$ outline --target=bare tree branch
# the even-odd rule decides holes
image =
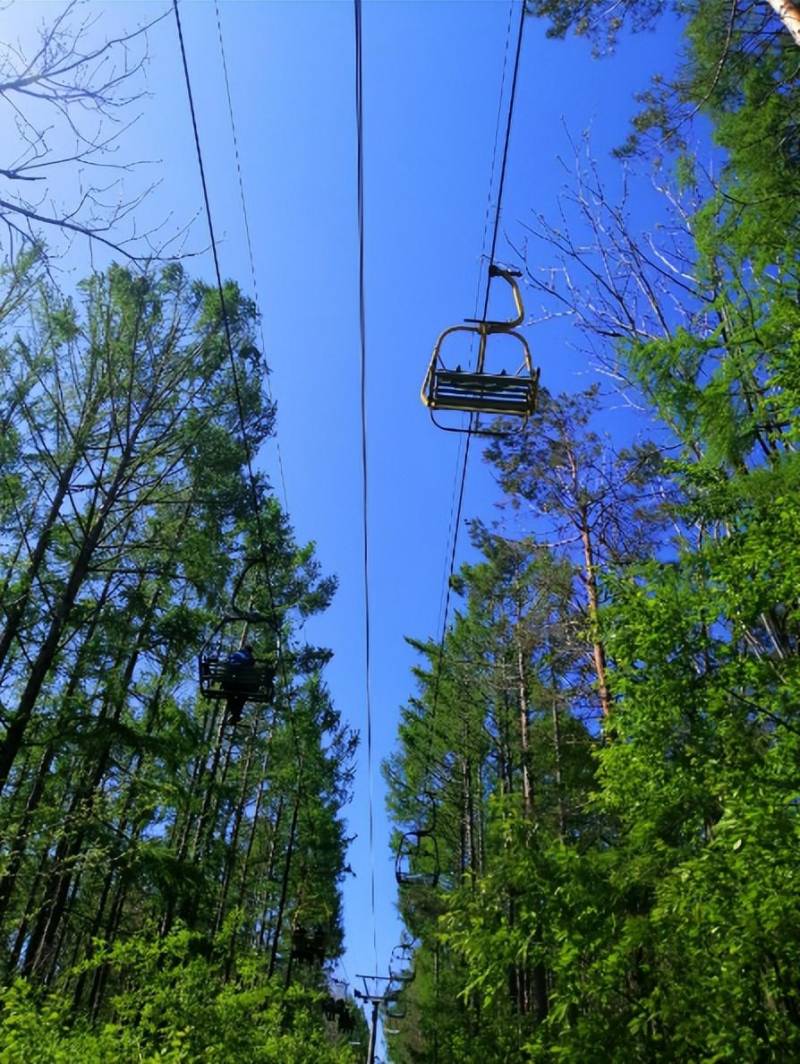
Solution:
[[[148,59],[147,33],[165,17],[166,11],[134,30],[104,39],[97,34],[98,16],[84,13],[85,0],[69,0],[55,19],[39,27],[34,47],[26,49],[22,44],[0,43],[0,104],[5,105],[18,137],[17,148],[7,143],[8,158],[0,169],[0,217],[9,236],[8,254],[13,254],[15,236],[20,247],[35,246],[43,251],[42,232],[54,230],[95,241],[134,262],[145,264],[159,258],[175,257],[164,250],[176,237],[161,245],[154,239],[165,223],[137,231],[135,213],[158,182],[128,194],[122,179],[137,170],[147,160],[118,158],[123,140],[140,115],[131,111],[147,97],[145,76]],[[85,175],[98,171],[116,171],[119,176],[108,184],[90,180]]]

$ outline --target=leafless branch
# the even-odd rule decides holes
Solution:
[[[147,98],[148,32],[166,16],[166,11],[131,31],[105,38],[98,31],[99,16],[86,12],[86,0],[69,0],[56,18],[38,28],[34,44],[0,43],[0,99],[18,136],[17,144],[7,143],[8,158],[0,169],[0,215],[9,238],[7,258],[13,254],[15,237],[19,247],[43,246],[43,233],[60,233],[98,243],[133,262],[147,264],[154,259],[172,257],[155,237],[165,222],[140,233],[136,225],[137,210],[158,184],[150,181],[144,188],[128,194],[122,180],[152,160],[124,159],[119,154],[130,130],[140,116],[134,109]],[[115,180],[100,183],[87,177],[94,172],[117,173]]]

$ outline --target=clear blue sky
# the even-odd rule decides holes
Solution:
[[[411,690],[411,654],[403,636],[438,636],[447,535],[457,456],[457,438],[435,430],[417,395],[434,339],[442,328],[474,313],[483,230],[509,8],[506,2],[366,2],[364,6],[364,58],[371,573],[373,636],[374,773],[379,967],[385,966],[399,932],[379,761],[392,750],[399,709]],[[279,405],[278,433],[284,461],[290,512],[299,538],[315,540],[324,570],[338,574],[341,586],[332,610],[309,626],[309,637],[336,651],[326,678],[344,718],[363,732],[365,719],[359,440],[353,16],[349,2],[224,2],[222,17],[251,223],[272,386]],[[651,72],[673,66],[674,26],[624,41],[614,58],[594,62],[586,41],[546,41],[542,24],[527,20],[502,226],[514,240],[531,208],[553,215],[571,153],[564,127],[576,136],[591,125],[594,152],[606,177],[618,182],[618,167],[608,152],[625,137],[635,90],[644,87]],[[149,171],[162,182],[145,204],[144,217],[186,222],[201,208],[201,195],[174,23],[170,15],[150,33],[149,99],[142,102],[143,119],[128,135],[121,154],[157,160]],[[213,3],[186,1],[182,13],[223,270],[251,289]],[[350,832],[358,836],[349,858],[358,875],[344,886],[348,974],[373,969],[366,817],[368,794],[366,751],[362,744],[354,800],[347,813]],[[528,336],[544,382],[553,391],[585,387],[587,366],[572,346],[577,339],[568,322],[530,328]],[[90,3],[103,14],[98,33],[131,28],[165,9],[165,3]],[[490,519],[497,491],[475,453],[468,479],[465,515]],[[18,5],[2,15],[18,30],[61,6],[48,3]],[[208,246],[203,218],[197,217],[189,239],[196,248]],[[260,460],[274,472],[276,447],[270,443]],[[210,255],[194,260],[196,271],[210,278]],[[86,253],[75,247],[72,258],[85,271]],[[497,258],[509,259],[504,238]]]

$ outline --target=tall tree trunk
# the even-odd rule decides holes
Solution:
[[[580,513],[580,536],[583,549],[584,567],[584,579],[587,597],[588,615],[591,633],[593,658],[603,718],[607,719],[610,713],[610,699],[607,682],[607,671],[605,650],[598,633],[599,607],[599,598],[592,541],[587,508],[583,506]]]
[[[554,685],[553,689],[551,709],[552,717],[555,776],[559,832],[559,837],[563,841],[566,831],[566,819],[565,815],[562,768],[562,753],[561,728],[558,701],[558,695]],[[552,681],[555,685],[554,673]]]
[[[91,561],[130,466],[135,438],[135,433],[128,442],[101,508],[88,525],[88,529],[74,562],[64,591],[56,606],[46,637],[33,663],[15,715],[0,746],[0,794],[5,786],[11,768],[20,748],[42,686],[56,656],[61,636],[85,579],[89,572]]]
[[[50,742],[44,751],[27,801],[25,810],[18,827],[8,864],[0,878],[0,924],[5,915],[27,847],[28,839],[31,833],[31,822],[44,794],[45,787],[56,750],[55,744]],[[90,644],[98,626],[102,610],[111,591],[114,574],[109,574],[99,598],[83,642],[75,660],[71,675],[62,699],[62,708],[57,718],[55,730],[57,735],[66,722],[67,714],[63,707],[68,707],[83,677],[83,669]]]
[[[792,37],[796,45],[800,46],[800,7],[791,0],[767,0],[770,6],[781,20],[785,27]]]
[[[522,784],[523,806],[526,818],[530,819],[533,811],[533,788],[530,767],[530,754],[528,730],[529,726],[529,714],[527,684],[525,672],[525,663],[520,630],[521,618],[517,616],[516,647],[517,687],[520,739],[520,751],[522,774]]]
[[[31,943],[26,960],[26,975],[47,965],[61,938],[60,927],[67,909],[67,903],[76,875],[77,864],[84,842],[87,827],[85,819],[76,836],[65,835],[56,850],[49,887],[45,892],[44,904],[31,937]],[[128,654],[116,696],[113,701],[107,700],[97,719],[116,724],[121,717],[142,650],[149,637],[150,626],[163,591],[159,587],[153,594],[141,619],[133,648]],[[111,761],[113,743],[109,740],[104,745],[96,761],[75,788],[68,816],[77,819],[82,807],[86,806],[85,818],[92,817],[91,806],[101,787]]]
[[[223,923],[227,902],[228,893],[236,861],[239,836],[248,794],[250,768],[255,740],[255,726],[248,745],[242,772],[242,778],[241,787],[234,815],[233,826],[226,856],[224,873],[220,893],[214,929],[214,933],[218,935]]]
[[[267,789],[267,768],[270,755],[273,732],[271,730],[267,740],[267,747],[260,767],[260,778],[255,805],[248,835],[248,839],[239,875],[239,881],[238,904],[242,906],[247,885],[253,848],[261,816],[261,810],[265,793]]]
[[[218,704],[215,703],[210,722],[210,728],[216,728],[210,768],[206,769],[207,757],[199,758],[199,767],[193,782],[192,797],[203,781],[205,777],[209,777],[204,796],[200,814],[195,824],[195,831],[192,849],[196,850],[208,813],[212,798],[211,794],[218,770],[224,739],[225,711],[220,712]],[[190,851],[189,838],[193,822],[190,810],[186,817],[176,850],[176,856],[179,862],[185,860]],[[177,898],[173,897],[168,900],[160,926],[160,936],[165,937],[171,929],[175,914]]]
[[[61,473],[52,502],[43,524],[40,528],[37,542],[31,555],[22,582],[22,589],[17,598],[6,610],[6,624],[0,635],[0,665],[1,667],[18,632],[30,597],[30,593],[46,554],[54,528],[70,486],[77,462],[77,455],[74,455],[70,463]]]
[[[110,968],[108,964],[102,964],[95,970],[89,999],[90,1017],[92,1022],[96,1021],[102,1004],[108,979]],[[127,885],[124,877],[120,877],[117,889],[104,936],[105,940],[110,942],[114,940],[119,926],[127,892]]]

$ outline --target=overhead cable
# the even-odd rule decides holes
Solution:
[[[266,346],[260,302],[248,210],[244,187],[243,172],[242,166],[225,50],[223,37],[221,13],[219,0],[215,0],[215,9],[219,43],[233,145],[238,182],[255,304],[258,312],[258,320],[262,354],[266,353]],[[284,507],[288,514],[288,500],[284,467],[280,443],[276,436],[275,441],[278,467],[281,482]],[[266,366],[266,383],[270,402],[275,403],[271,385],[269,367]]]
[[[433,746],[435,721],[438,705],[441,676],[444,664],[445,646],[452,593],[452,585],[456,561],[471,443],[478,415],[470,414],[456,501],[453,535],[449,561],[443,620],[434,675],[434,688],[431,715],[430,751]],[[525,0],[520,0],[514,63],[503,142],[503,149],[489,257],[489,271],[495,263],[495,259],[507,170],[511,134],[518,82],[526,7]],[[482,317],[487,318],[490,290],[490,271],[487,278]],[[508,43],[507,36],[500,95],[501,107],[505,77]],[[490,196],[494,171],[497,142],[496,134],[490,181]],[[484,238],[487,229],[484,224]]]
[[[361,467],[362,475],[362,518],[365,660],[365,686],[368,778],[368,820],[370,867],[370,897],[374,959],[377,972],[377,934],[374,829],[373,730],[371,694],[372,678],[371,650],[369,560],[367,390],[367,356],[366,333],[364,169],[363,65],[362,60],[362,0],[354,0],[355,70],[355,99],[357,146],[358,299],[359,307]]]
[[[271,578],[271,564],[269,559],[256,479],[253,467],[252,449],[247,431],[242,394],[236,362],[216,240],[198,124],[179,9],[178,0],[172,0],[179,41],[182,65],[189,106],[206,216],[210,239],[224,332],[229,357],[243,448],[245,454],[247,477],[260,552],[264,566],[266,585],[273,615],[277,624],[277,610]],[[277,639],[277,656],[285,693],[290,691],[289,678],[281,639]]]

